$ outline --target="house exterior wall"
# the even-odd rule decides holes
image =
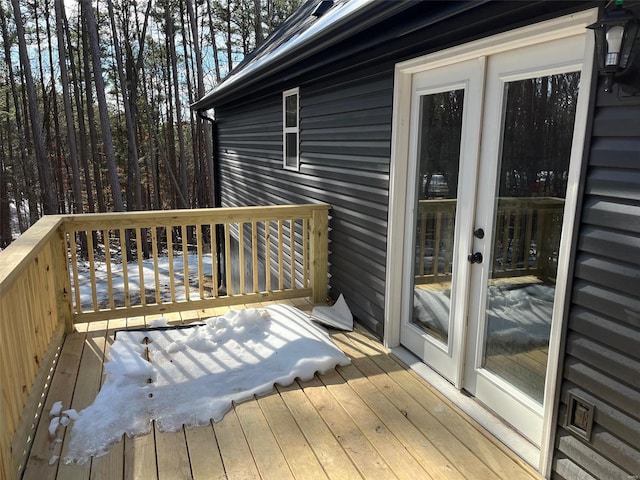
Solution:
[[[595,104],[591,142],[586,169],[572,293],[566,337],[564,372],[561,389],[553,470],[553,478],[638,479],[640,471],[640,96],[626,96],[616,89],[612,94],[599,93]],[[594,424],[590,441],[583,439],[565,427],[570,393],[595,406]]]
[[[529,1],[531,11],[519,12],[517,17],[504,14],[492,25],[479,14],[471,14],[435,26],[428,35],[411,23],[410,33],[394,33],[396,40],[358,50],[359,43],[370,42],[365,34],[322,58],[309,59],[297,77],[294,73],[237,101],[215,106],[218,131],[217,159],[219,163],[223,206],[326,202],[332,205],[330,225],[330,295],[344,293],[356,318],[382,338],[384,293],[393,78],[394,63],[445,47],[475,39],[480,31],[493,33],[548,18],[551,13]],[[579,221],[576,226],[575,261],[565,340],[563,374],[559,387],[556,432],[551,477],[559,479],[640,479],[640,263],[640,96],[626,97],[616,90],[611,94],[599,93],[594,100],[591,136],[587,150]],[[282,91],[300,86],[300,172],[282,169]],[[569,393],[595,406],[594,425],[590,440],[583,439],[565,427]],[[349,50],[358,61],[357,68],[339,55]],[[400,26],[380,26],[381,33]]]
[[[233,109],[217,108],[216,113],[218,132],[218,157],[222,186],[222,206],[325,202],[332,205],[330,224],[330,295],[335,298],[342,292],[349,300],[349,305],[355,316],[368,328],[382,336],[383,315],[391,122],[391,111],[393,72],[390,63],[387,68],[364,70],[357,75],[341,75],[310,85],[300,84],[300,172],[284,170],[282,164],[282,102],[281,91]]]
[[[585,2],[557,2],[554,9],[549,9],[545,2],[513,2],[507,10],[499,1],[455,14],[464,2],[416,2],[413,7],[377,26],[374,31],[366,31],[324,53],[305,60],[283,78],[266,80],[238,97],[231,97],[215,107],[218,140],[217,157],[223,206],[257,205],[310,202],[326,202],[332,205],[330,225],[330,295],[335,298],[342,292],[358,321],[383,339],[389,174],[390,170],[393,82],[393,68],[397,62],[446,47],[475,39],[482,34],[495,33],[588,7]],[[300,172],[285,171],[282,166],[282,91],[300,87]],[[450,21],[437,23],[444,11],[454,16]]]

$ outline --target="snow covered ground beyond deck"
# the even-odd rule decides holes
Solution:
[[[274,384],[289,385],[297,378],[304,380],[311,379],[316,372],[325,373],[339,365],[346,365],[350,361],[331,340],[326,332],[310,322],[306,314],[290,306],[275,305],[264,308],[229,312],[223,316],[207,320],[205,325],[179,329],[118,332],[110,351],[110,361],[104,365],[106,379],[94,403],[80,413],[72,424],[69,450],[64,460],[68,463],[84,463],[93,455],[97,456],[107,453],[110,447],[122,439],[123,434],[131,436],[149,433],[154,419],[161,431],[176,431],[184,425],[190,427],[220,420],[231,407],[233,400],[237,402],[272,391]]]
[[[155,302],[155,272],[158,272],[158,283],[160,296],[163,303],[167,303],[171,301],[169,286],[171,270],[169,257],[165,255],[157,257],[157,269],[153,259],[145,259],[142,263],[142,283],[138,263],[134,261],[126,264],[127,276],[127,286],[131,297],[138,297],[144,293],[149,298],[149,302]],[[94,273],[95,278],[97,305],[99,309],[109,308],[109,277],[106,263],[96,260]],[[88,262],[78,262],[78,283],[83,311],[93,310],[91,272]],[[113,292],[113,296],[116,306],[124,306],[125,278],[123,274],[124,266],[117,256],[111,266],[111,281]],[[184,259],[182,254],[175,252],[173,259],[173,275],[177,302],[186,300],[185,285]],[[187,275],[191,298],[199,298],[198,255],[190,252],[187,256]],[[212,254],[203,254],[202,259],[203,276],[211,278],[212,273]],[[76,282],[72,274],[71,282],[74,289]],[[210,296],[208,291],[206,296]]]

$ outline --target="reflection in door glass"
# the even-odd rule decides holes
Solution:
[[[543,401],[550,329],[554,299],[560,240],[579,80],[578,72],[547,76],[508,83],[505,87],[505,105],[502,148],[494,222],[492,261],[487,290],[486,331],[483,366],[501,377],[539,403]]]
[[[413,309],[411,323],[443,343],[448,343],[455,217],[456,210],[464,89],[421,96],[420,108],[420,125],[418,146],[417,196],[415,234]]]

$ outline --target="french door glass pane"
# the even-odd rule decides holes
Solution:
[[[540,404],[543,399],[550,329],[555,290],[559,248],[579,81],[579,72],[546,76],[507,83],[505,87],[505,104],[502,147],[494,221],[492,257],[487,290],[486,326],[483,367],[497,374]]]
[[[460,89],[421,96],[420,104],[420,123],[418,144],[417,194],[415,231],[413,307],[411,322],[436,339],[444,343],[448,343],[455,218],[456,211],[464,90]]]

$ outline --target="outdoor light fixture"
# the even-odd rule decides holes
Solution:
[[[637,68],[630,68],[632,64],[637,63],[633,50],[639,26],[639,21],[633,13],[622,7],[623,0],[616,0],[614,8],[608,11],[602,19],[587,27],[594,30],[597,56],[600,74],[605,76],[605,91],[610,93],[614,81],[629,88],[630,93],[640,92],[638,74],[630,71]]]

